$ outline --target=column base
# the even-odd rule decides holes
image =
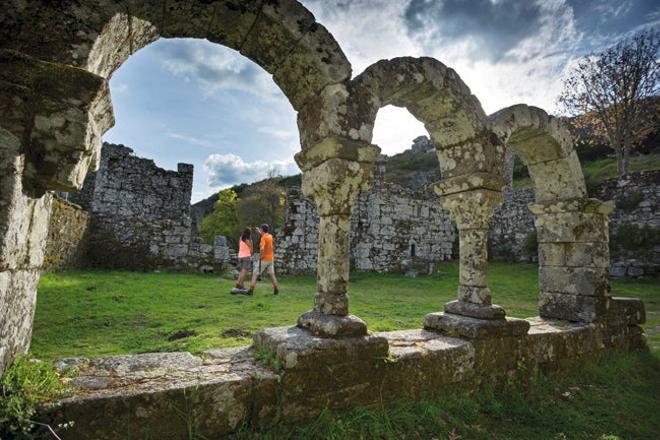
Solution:
[[[447,313],[480,319],[493,320],[501,320],[505,319],[505,311],[501,306],[495,305],[490,305],[478,304],[465,301],[455,300],[444,304],[444,311]]]
[[[473,339],[514,336],[521,336],[528,332],[530,325],[528,321],[521,319],[512,318],[496,319],[481,319],[450,313],[437,312],[426,315],[424,323],[424,329],[439,331],[450,336],[458,336]]]
[[[317,374],[327,366],[336,366],[345,365],[353,370],[358,364],[372,369],[375,360],[388,357],[389,347],[386,337],[372,335],[347,338],[324,338],[316,337],[306,330],[299,327],[280,327],[278,328],[268,328],[260,331],[253,336],[253,346],[258,351],[265,351],[271,354],[278,362],[280,367],[285,370],[313,370]]]
[[[325,314],[314,310],[311,310],[301,315],[298,319],[297,326],[307,330],[315,336],[327,338],[338,338],[359,337],[367,335],[367,326],[365,322],[359,318],[353,315],[342,316]]]

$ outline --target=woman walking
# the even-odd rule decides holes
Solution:
[[[238,259],[239,275],[237,280],[236,289],[243,291],[245,291],[243,284],[243,282],[252,266],[252,259],[253,244],[251,238],[251,228],[245,228],[239,241]],[[234,293],[233,289],[231,293]]]

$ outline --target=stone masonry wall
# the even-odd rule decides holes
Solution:
[[[85,245],[90,216],[88,212],[77,205],[55,196],[53,200],[46,247],[43,266],[43,270],[61,269],[74,266],[80,266],[84,257]]]
[[[380,272],[401,271],[418,262],[435,262],[450,259],[455,236],[453,224],[435,196],[421,191],[415,191],[393,184],[380,181],[369,191],[361,194],[354,208],[352,221],[351,264],[354,269]],[[287,191],[285,211],[285,225],[277,235],[276,255],[278,270],[290,273],[313,272],[316,268],[319,219],[314,202],[303,195],[300,189],[292,188]]]
[[[660,228],[660,171],[649,171],[630,174],[627,178],[620,181],[614,179],[606,181],[590,190],[590,196],[605,201],[614,201],[616,206],[609,220],[611,246],[617,246],[616,235],[620,227],[627,225],[651,228],[657,232]],[[496,210],[491,222],[489,242],[492,257],[520,261],[536,261],[536,253],[533,249],[535,241],[531,236],[535,234],[534,217],[526,206],[534,201],[534,188],[508,189],[504,193],[504,204]],[[613,257],[610,271],[613,276],[630,276],[657,275],[660,270],[660,246],[656,246],[648,252],[633,251],[634,255],[624,255],[619,252],[612,252]]]
[[[191,233],[190,202],[193,173],[192,165],[179,163],[177,171],[164,170],[156,166],[152,160],[136,157],[131,149],[125,146],[104,143],[99,171],[90,174],[86,179],[81,192],[70,194],[70,200],[81,205],[91,213],[85,264],[92,267],[121,268],[144,270],[160,268],[178,270],[219,268],[227,263],[230,254],[224,240],[220,237],[213,246],[205,244]]]

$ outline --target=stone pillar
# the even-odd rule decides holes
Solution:
[[[581,198],[572,200],[537,203],[528,206],[535,216],[539,248],[539,313],[541,317],[562,319],[570,321],[595,322],[607,319],[611,305],[611,298],[609,294],[609,254],[608,217],[613,209],[612,203],[604,203],[596,199]]]
[[[82,70],[67,66],[43,62],[14,51],[0,50],[0,375],[16,356],[26,353],[29,348],[39,275],[45,249],[51,205],[49,190],[69,191],[79,189],[89,166],[96,163],[99,156],[101,135],[113,122],[106,80]]]
[[[337,138],[328,138],[317,145],[298,154],[296,160],[303,171],[302,188],[305,195],[315,200],[320,218],[317,269],[317,290],[314,303],[314,309],[302,315],[298,321],[298,325],[319,336],[332,337],[361,336],[367,334],[366,323],[349,313],[347,289],[350,269],[349,263],[350,253],[351,210],[360,192],[369,188],[373,177],[373,164],[379,151],[375,146]]]
[[[467,337],[478,337],[504,334],[503,331],[518,334],[526,332],[530,325],[524,320],[505,320],[505,311],[501,306],[493,305],[487,277],[487,266],[488,262],[487,245],[489,222],[495,210],[503,201],[501,188],[507,183],[501,176],[485,173],[478,173],[468,176],[462,176],[444,180],[434,186],[436,193],[442,197],[442,206],[449,211],[452,218],[456,223],[459,233],[460,270],[458,292],[458,300],[444,304],[445,313],[431,313],[425,317],[425,328],[454,333]]]

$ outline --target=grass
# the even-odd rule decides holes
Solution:
[[[228,293],[234,282],[217,276],[170,273],[67,271],[43,274],[39,288],[31,355],[44,360],[75,356],[98,357],[106,355],[162,351],[189,351],[196,353],[211,348],[250,344],[252,333],[265,327],[293,325],[300,314],[311,308],[315,286],[314,277],[282,277],[280,296],[273,296],[267,282],[259,283],[254,297],[232,296]],[[409,278],[394,274],[353,273],[351,278],[350,293],[351,312],[363,318],[373,331],[419,328],[426,313],[441,310],[444,303],[455,298],[459,267],[455,261],[440,264],[441,276]],[[510,316],[527,317],[537,315],[537,266],[528,264],[491,263],[489,277],[495,302],[504,306]],[[645,301],[647,312],[647,328],[655,332],[648,337],[654,352],[660,353],[660,280],[612,280],[612,295],[638,297]]]
[[[660,404],[660,359],[645,353],[627,354],[613,353],[597,362],[583,365],[574,375],[559,377],[538,377],[525,387],[506,386],[498,389],[488,386],[472,394],[449,394],[440,400],[426,400],[338,412],[324,412],[314,421],[293,426],[276,425],[260,431],[247,428],[232,437],[236,439],[291,439],[304,438],[327,439],[524,439],[608,439],[656,439],[660,437],[660,418],[656,417]]]
[[[589,186],[593,186],[609,179],[614,179],[618,177],[616,159],[614,158],[604,158],[596,160],[582,163],[582,169],[585,179]],[[654,154],[631,156],[630,160],[629,169],[631,173],[636,172],[654,170],[660,169],[660,153]],[[532,180],[528,177],[515,179],[513,183],[514,188],[532,187]]]

